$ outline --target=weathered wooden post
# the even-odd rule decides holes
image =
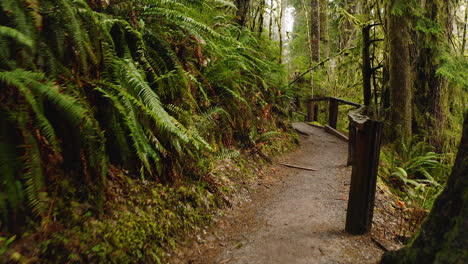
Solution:
[[[349,131],[348,150],[348,156],[347,165],[349,166],[353,164],[353,160],[355,148],[356,134],[355,127],[351,116],[348,116],[349,120]]]
[[[314,104],[314,114],[313,121],[316,121],[317,123],[318,119],[319,110],[319,106],[318,104]]]
[[[307,102],[307,122],[312,122],[316,120],[315,104],[314,101],[313,101],[309,99]]]
[[[338,115],[338,102],[335,98],[331,97],[329,103],[329,126],[335,129],[336,129],[337,125]]]
[[[365,108],[363,107],[356,111],[350,114],[350,120],[353,124],[349,126],[354,127],[353,132],[350,130],[350,140],[351,148],[353,148],[351,160],[353,166],[351,180],[345,229],[348,233],[355,234],[365,234],[371,230],[375,197],[376,185],[379,159],[381,139],[381,135],[383,124],[379,121],[372,120],[367,117],[360,114]],[[351,133],[355,133],[352,137]]]

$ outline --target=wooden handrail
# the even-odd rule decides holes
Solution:
[[[308,100],[312,102],[317,101],[326,101],[335,100],[339,102],[340,103],[349,105],[357,107],[361,107],[362,105],[358,103],[353,102],[339,98],[335,97],[319,97],[317,98],[311,98]]]
[[[316,102],[325,101],[329,101],[329,126],[336,129],[337,125],[338,117],[338,110],[339,104],[343,104],[350,105],[356,107],[362,107],[362,105],[360,104],[345,100],[340,98],[332,97],[319,97],[317,98],[310,98],[307,102],[307,114],[306,121],[310,122],[317,121],[318,106],[314,103]]]

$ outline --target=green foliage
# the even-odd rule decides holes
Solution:
[[[16,235],[9,237],[0,237],[0,256],[3,256],[7,250],[10,244],[11,245],[13,243],[16,238]]]
[[[177,231],[187,232],[198,223],[206,221],[210,214],[203,215],[214,205],[206,205],[204,199],[213,200],[206,188],[169,190],[171,184],[196,181],[192,186],[204,186],[203,175],[210,168],[196,168],[207,160],[216,156],[235,157],[237,152],[220,151],[248,146],[251,139],[256,145],[281,134],[278,129],[286,100],[278,88],[284,86],[285,72],[275,57],[263,47],[274,46],[273,42],[246,29],[242,33],[232,21],[235,13],[234,3],[222,0],[169,0],[77,1],[55,0],[31,1],[4,0],[0,4],[0,125],[0,230],[5,233],[37,228],[47,236],[55,222],[76,224],[78,218],[72,212],[64,213],[65,208],[86,207],[90,217],[102,214],[106,208],[116,171],[126,172],[126,177],[166,184],[155,188],[169,194],[151,205],[153,211],[141,213],[128,209],[117,218],[93,227],[110,235],[102,245],[93,245],[89,252],[100,260],[108,260],[114,254],[129,262],[133,259],[156,262],[160,259],[162,245],[169,243]],[[44,256],[55,257],[65,262],[83,258],[74,251],[65,260],[58,257],[60,250],[73,244],[68,237],[57,234],[44,245]],[[81,241],[93,240],[86,231],[69,228],[85,236]],[[146,245],[154,242],[156,256],[152,258]],[[262,131],[250,139],[249,131]],[[133,245],[122,252],[122,244]],[[134,218],[146,220],[136,225]],[[114,229],[116,224],[122,225],[122,229]]]
[[[381,154],[382,163],[380,167],[379,175],[397,191],[405,199],[413,206],[417,206],[426,209],[430,209],[435,199],[442,189],[447,179],[449,171],[448,166],[444,164],[445,160],[444,155],[438,154],[432,151],[433,148],[424,141],[419,141],[415,138],[406,143],[401,143],[398,154],[393,150],[384,150]]]
[[[468,79],[465,77],[468,76],[468,61],[465,57],[461,56],[455,56],[449,53],[445,53],[441,55],[442,62],[440,66],[437,70],[437,74],[447,78],[454,83],[460,85],[465,92],[464,94],[466,95],[466,91],[468,91]]]

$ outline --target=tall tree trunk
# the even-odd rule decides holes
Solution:
[[[273,28],[272,30],[273,18],[273,0],[269,0],[269,40],[272,40],[272,32]]]
[[[283,35],[282,31],[283,21],[284,8],[283,5],[284,4],[283,0],[279,0],[279,11],[278,26],[279,44],[279,63],[282,64],[283,50]]]
[[[390,11],[388,14],[388,34],[387,38],[389,46],[389,67],[390,81],[389,79],[391,105],[390,109],[391,131],[391,139],[399,139],[408,140],[411,136],[411,126],[412,118],[411,99],[412,95],[411,86],[411,76],[410,53],[409,42],[410,44],[410,21],[406,14],[401,15],[397,15]],[[393,6],[399,0],[391,0],[389,10],[392,10]]]
[[[355,27],[354,25],[348,17],[344,17],[343,22],[340,27],[340,49],[344,49],[350,46],[350,42],[355,39],[355,32],[354,34]],[[352,0],[344,0],[343,3],[344,4],[343,9],[345,9],[349,14],[354,15],[358,13],[358,1]]]
[[[261,7],[259,20],[258,37],[260,37],[263,31],[264,22],[265,8],[266,4],[266,0],[262,0],[261,3]]]
[[[320,9],[319,0],[311,0],[310,17],[309,24],[310,28],[309,35],[309,47],[310,53],[311,67],[320,61]],[[311,72],[310,84],[311,86],[311,96],[314,96],[315,93],[320,93],[319,89],[315,86],[313,78],[313,72]]]
[[[235,0],[235,4],[237,8],[236,17],[237,23],[241,29],[246,25],[247,21],[247,16],[249,9],[250,4],[250,0]]]
[[[441,133],[445,125],[445,121],[446,109],[445,105],[448,82],[444,77],[437,74],[437,71],[440,66],[440,58],[444,44],[448,45],[450,35],[452,32],[452,23],[449,18],[451,11],[451,4],[439,1],[426,1],[422,9],[426,11],[425,18],[436,22],[445,30],[445,34],[426,32],[422,30],[414,32],[415,54],[414,66],[415,74],[414,85],[415,89],[414,94],[415,118],[414,127],[416,133],[420,133],[429,132],[428,137],[431,143],[438,151],[442,150],[444,138]]]
[[[260,10],[261,6],[259,5],[255,10],[255,11],[253,15],[253,17],[251,17],[252,24],[250,29],[251,29],[252,32],[255,32],[257,24],[257,17],[259,16],[260,12]]]
[[[320,0],[320,34],[321,46],[323,58],[328,58],[329,56],[329,41],[328,20],[328,0]]]
[[[468,0],[467,3],[465,6],[465,12],[464,23],[462,39],[461,54],[462,56],[465,55],[466,43],[467,34],[468,22]]]
[[[468,263],[468,176],[468,111],[466,111],[463,128],[463,133],[457,156],[451,175],[443,192],[437,199],[429,215],[423,224],[420,231],[410,245],[396,252],[387,252],[382,259],[382,264],[417,263]]]
[[[310,42],[312,52],[311,57],[313,62],[318,63],[320,60],[320,9],[319,0],[311,0],[311,10],[310,17],[311,21],[310,24],[311,28],[310,32],[310,36],[311,44]]]

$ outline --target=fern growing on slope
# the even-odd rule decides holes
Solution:
[[[23,1],[5,0],[0,3],[0,114],[0,167],[2,171],[0,187],[0,231],[16,231],[29,219],[47,226],[53,218],[64,219],[68,217],[55,210],[58,194],[89,204],[96,216],[103,211],[108,181],[115,179],[114,170],[128,171],[126,175],[165,183],[183,181],[185,175],[196,176],[199,171],[194,168],[197,161],[211,157],[225,147],[246,146],[250,131],[258,131],[257,141],[276,134],[276,125],[271,112],[280,109],[280,96],[278,89],[284,80],[283,70],[270,54],[262,52],[262,41],[246,31],[239,36],[239,29],[229,22],[235,14],[235,6],[228,0],[112,0],[108,1],[62,0]],[[77,188],[64,194],[58,191],[63,181]]]

